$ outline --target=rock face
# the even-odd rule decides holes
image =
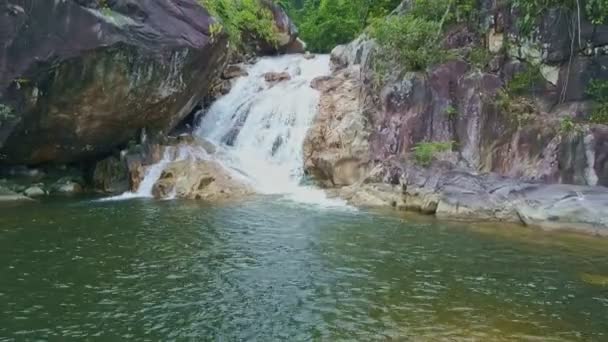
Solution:
[[[365,108],[359,97],[361,86],[357,76],[359,71],[357,67],[342,69],[330,77],[324,77],[313,80],[311,86],[321,92],[319,112],[311,129],[308,133],[303,146],[305,159],[305,171],[327,187],[351,185],[360,179],[368,162],[369,136],[363,112]]]
[[[603,187],[571,186],[573,185],[527,183],[493,174],[475,175],[463,170],[457,170],[437,164],[431,168],[423,168],[413,165],[399,165],[401,173],[399,184],[377,183],[363,182],[338,190],[337,194],[360,206],[392,206],[399,209],[419,212],[453,220],[511,222],[548,229],[573,230],[608,236],[608,218],[605,214],[608,207],[608,189]]]
[[[298,37],[299,33],[296,26],[281,6],[277,4],[272,0],[260,0],[263,6],[269,9],[273,16],[275,24],[275,30],[277,34],[277,39],[276,46],[267,42],[258,42],[258,48],[262,54],[285,53],[304,53],[306,46]]]
[[[213,161],[197,160],[190,159],[171,163],[167,165],[153,189],[153,193],[156,198],[165,198],[174,197],[178,198],[202,200],[214,202],[239,199],[251,194],[251,189],[241,183],[236,181],[219,163]]]
[[[226,54],[226,39],[222,33],[211,40],[209,26],[214,20],[195,0],[109,0],[102,6],[95,0],[40,1],[36,0],[11,0],[0,3],[0,102],[6,114],[0,120],[0,155],[3,163],[36,164],[48,162],[66,163],[99,156],[128,141],[144,128],[149,131],[166,132],[187,115],[205,94],[210,80],[214,77]]]
[[[447,49],[458,49],[465,57],[430,67],[426,71],[412,72],[396,64],[390,66],[391,73],[378,77],[373,62],[379,48],[372,40],[364,35],[349,44],[336,47],[332,53],[333,76],[315,80],[313,87],[321,91],[319,115],[305,143],[306,170],[322,185],[355,204],[392,207],[459,219],[510,221],[550,228],[608,231],[606,219],[608,194],[602,186],[608,186],[607,167],[608,126],[586,122],[591,106],[586,89],[592,77],[608,80],[604,33],[608,27],[583,23],[581,37],[591,49],[571,50],[572,18],[551,12],[539,19],[535,40],[531,43],[514,30],[516,11],[494,1],[480,1],[482,22],[490,26],[485,37],[464,26],[450,28],[441,43]],[[514,76],[527,70],[527,63],[538,64],[543,78],[526,97],[513,97],[506,101],[501,97],[507,85]],[[417,161],[417,148],[422,143],[449,143],[453,147],[442,153],[433,152],[426,166]],[[472,63],[467,56],[473,49],[488,49],[491,57],[487,63]],[[412,3],[407,0],[393,15],[407,13]]]

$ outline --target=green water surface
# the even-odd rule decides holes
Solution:
[[[209,205],[194,202],[133,200],[118,202],[99,202],[83,199],[0,206],[0,341],[77,340],[110,341],[472,341],[608,341],[608,285],[602,282],[608,275],[608,239],[581,237],[516,228],[442,223],[392,213],[326,209],[292,203],[276,198],[260,198],[237,204]]]

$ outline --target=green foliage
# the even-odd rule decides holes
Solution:
[[[608,0],[587,0],[585,6],[586,13],[589,19],[593,24],[598,25],[608,24]]]
[[[446,116],[450,119],[456,119],[458,116],[458,112],[456,108],[454,106],[450,105],[446,107],[445,112]]]
[[[573,119],[572,117],[568,116],[563,118],[560,121],[560,125],[559,130],[560,134],[565,135],[573,133],[582,131],[580,124],[576,123]]]
[[[608,124],[608,80],[593,79],[590,83],[587,90],[588,94],[595,103],[595,104],[590,117],[590,122],[600,124]]]
[[[594,100],[598,102],[604,103],[608,102],[608,80],[598,79],[593,79],[590,83],[587,90],[587,94]]]
[[[212,23],[209,28],[211,40],[215,42],[218,36],[223,30],[223,25],[219,23]]]
[[[423,166],[429,166],[437,154],[444,152],[451,151],[453,147],[453,142],[425,142],[419,143],[413,148],[414,155],[416,162]]]
[[[585,7],[580,9],[583,14],[595,25],[606,24],[608,20],[608,0],[520,0],[511,0],[513,7],[521,14],[517,23],[520,34],[531,35],[537,23],[538,18],[550,8],[560,8],[577,13],[579,9],[579,5]]]
[[[409,70],[418,71],[423,70],[432,65],[443,62],[453,57],[451,53],[442,48],[439,40],[445,28],[456,23],[475,20],[477,16],[477,0],[415,0],[407,13],[402,16],[395,16],[375,20],[371,28],[371,33],[381,47],[377,64],[386,64],[390,62],[395,62]],[[386,69],[386,66],[376,67],[376,70]]]
[[[429,66],[442,61],[445,54],[442,53],[439,46],[436,41],[440,26],[438,22],[428,20],[411,16],[400,17],[394,16],[377,22],[373,25],[371,33],[381,48],[380,60],[396,62],[410,70],[424,70]]]
[[[210,26],[212,38],[215,38],[220,31],[218,29],[223,28],[228,35],[233,48],[238,49],[244,47],[243,38],[247,36],[273,44],[278,42],[276,29],[273,16],[269,9],[262,6],[258,0],[198,0],[215,18],[220,18],[222,22],[221,26]]]
[[[492,55],[488,49],[481,47],[476,47],[471,50],[468,55],[468,61],[474,66],[478,69],[483,70],[488,66],[492,58]]]
[[[360,34],[375,18],[383,18],[399,4],[401,0],[306,0],[302,2],[297,0],[281,0],[280,2],[298,26],[301,38],[306,41],[311,51],[325,53],[330,51],[337,45],[350,42]]]
[[[103,15],[108,16],[112,16],[113,14],[112,10],[109,6],[107,2],[107,0],[98,0],[98,3],[100,8]]]
[[[536,87],[544,83],[545,81],[543,76],[540,70],[540,66],[531,64],[527,64],[525,70],[516,74],[507,84],[507,92],[512,95],[522,95],[530,93]]]
[[[473,22],[477,16],[477,0],[415,0],[410,11],[406,14],[419,18],[423,18],[430,21],[443,22],[444,25],[449,25],[462,22]]]
[[[518,96],[510,93],[504,89],[498,93],[496,97],[496,104],[499,109],[508,114],[511,120],[520,127],[531,121],[535,118],[538,111],[536,107],[532,101],[522,96]]]

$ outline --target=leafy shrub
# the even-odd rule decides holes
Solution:
[[[419,143],[413,148],[414,155],[416,162],[423,166],[429,166],[438,153],[445,152],[452,150],[453,146],[453,142],[425,142]]]
[[[550,8],[560,7],[573,13],[577,13],[579,9],[578,5],[585,7],[580,9],[582,13],[595,25],[606,24],[608,21],[608,0],[588,0],[584,1],[572,0],[511,0],[514,7],[520,14],[517,24],[520,33],[526,35],[530,35],[536,26],[538,18]]]
[[[580,132],[582,129],[580,125],[574,121],[572,117],[568,116],[561,119],[560,122],[559,132],[563,135],[569,134],[575,132]]]
[[[270,10],[261,5],[258,0],[198,0],[213,16],[222,19],[222,27],[228,35],[233,48],[237,49],[245,47],[243,41],[246,36],[265,41],[272,44],[277,44],[278,40],[273,16]],[[217,26],[211,28],[213,37],[217,35]]]
[[[534,103],[530,99],[520,96],[515,96],[505,90],[501,90],[496,97],[496,104],[504,113],[508,114],[510,119],[520,127],[531,121],[536,115],[538,111]]]
[[[286,10],[298,26],[301,38],[306,41],[310,50],[314,52],[328,53],[337,45],[350,42],[355,38],[376,18],[382,18],[389,14],[393,9],[397,7],[401,0],[299,0],[279,0],[279,2]]]
[[[474,21],[477,14],[477,0],[415,0],[412,5],[412,7],[408,14],[414,17],[421,18],[432,21],[441,22],[445,25],[468,21]]]
[[[507,89],[508,93],[514,95],[521,95],[526,94],[533,90],[536,87],[544,83],[544,78],[540,70],[540,67],[537,65],[528,64],[523,72],[518,73],[508,82]]]
[[[445,112],[446,116],[450,119],[456,119],[458,116],[458,111],[454,106],[450,105],[446,107]]]
[[[484,70],[489,64],[492,58],[492,55],[488,49],[482,47],[478,47],[471,50],[468,55],[468,60],[472,65],[481,70]]]
[[[376,40],[380,47],[380,62],[394,61],[410,70],[418,71],[426,69],[429,66],[441,62],[444,58],[446,54],[442,51],[437,43],[437,35],[440,30],[440,25],[437,21],[432,21],[408,15],[404,17],[393,16],[385,19],[376,21],[371,30],[372,35]]]
[[[589,121],[593,123],[602,124],[608,124],[608,80],[603,80],[595,79],[590,82],[588,87],[587,92],[591,99],[595,101],[594,107],[591,113]]]

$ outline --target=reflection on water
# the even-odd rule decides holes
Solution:
[[[0,210],[0,341],[75,338],[149,341],[193,338],[197,340],[363,340],[487,340],[598,341],[608,340],[608,287],[594,280],[608,275],[608,240],[497,227],[445,225],[432,220],[420,220],[382,213],[326,210],[265,198],[256,201],[222,206],[212,206],[191,202],[128,201],[124,202],[76,202],[27,204]]]

